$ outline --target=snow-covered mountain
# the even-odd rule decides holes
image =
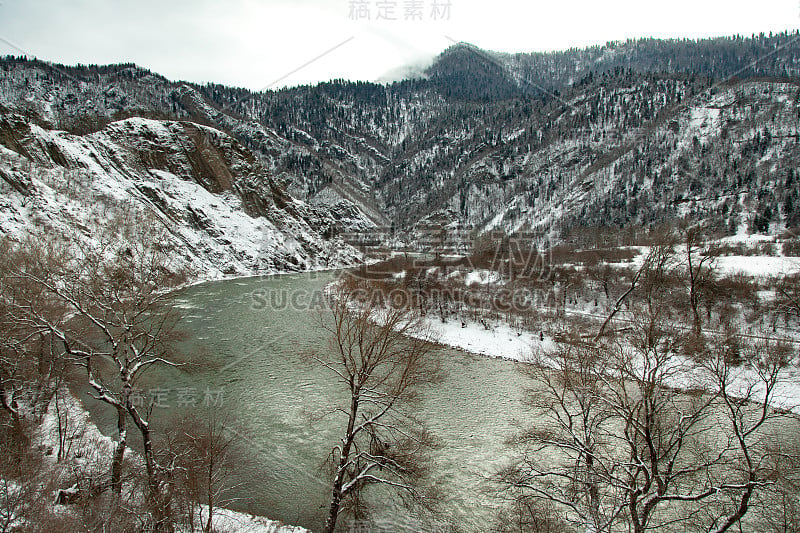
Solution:
[[[67,232],[77,227],[85,238],[90,240],[99,227],[113,219],[128,220],[144,217],[168,231],[180,266],[190,268],[203,278],[335,267],[356,262],[360,254],[331,235],[337,222],[330,214],[289,196],[245,147],[223,132],[193,123],[133,118],[112,122],[93,134],[75,135],[38,126],[19,114],[0,114],[0,232],[21,238],[30,231]]]
[[[798,82],[742,80],[699,90],[690,81],[677,79],[620,78],[606,77],[601,89],[575,87],[560,104],[553,105],[544,128],[532,130],[512,121],[501,123],[465,154],[455,140],[459,132],[449,132],[450,140],[425,151],[435,170],[420,186],[416,214],[439,212],[485,230],[528,231],[560,237],[571,228],[650,223],[688,215],[714,223],[720,231],[734,235],[741,226],[755,233],[800,225],[797,178],[800,162]],[[392,194],[403,195],[404,182],[420,180],[409,174],[396,177],[386,190]],[[442,163],[452,158],[460,162],[454,169],[445,169]]]
[[[650,224],[684,215],[707,219],[723,231],[775,231],[800,225],[800,201],[795,170],[800,166],[800,32],[691,41],[647,39],[547,54],[498,54],[460,43],[447,50],[418,77],[386,85],[338,80],[311,86],[255,93],[244,89],[173,82],[132,64],[68,67],[12,57],[0,61],[0,113],[15,113],[43,129],[61,129],[87,138],[104,133],[112,121],[132,117],[195,122],[226,133],[252,153],[277,186],[303,201],[317,220],[334,220],[326,234],[372,231],[391,226],[404,231],[445,224],[472,233],[493,229],[534,232],[544,237],[562,239],[571,229],[601,225]]]

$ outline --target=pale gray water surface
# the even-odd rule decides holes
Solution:
[[[182,345],[192,365],[181,370],[161,369],[152,372],[152,386],[164,389],[167,408],[154,409],[155,422],[170,431],[169,420],[177,411],[178,389],[193,391],[198,404],[204,403],[206,390],[223,393],[224,407],[235,415],[234,432],[251,457],[236,472],[236,481],[242,484],[236,495],[247,499],[232,507],[317,530],[323,523],[328,487],[322,463],[341,432],[341,419],[330,417],[318,421],[309,415],[329,408],[342,393],[331,372],[315,367],[306,356],[313,351],[326,350],[327,338],[317,327],[317,311],[297,309],[292,304],[318,303],[323,287],[335,278],[333,272],[243,279],[206,283],[185,289],[175,296],[175,303],[185,314],[182,324],[192,340]],[[435,352],[447,375],[442,382],[424,388],[420,416],[442,444],[433,454],[435,484],[445,495],[445,517],[465,531],[486,531],[496,502],[486,494],[486,478],[506,461],[510,453],[503,442],[533,420],[520,401],[529,382],[516,371],[512,362],[481,357],[442,347]],[[107,408],[95,405],[90,407],[104,432],[114,434],[114,418]],[[376,516],[389,520],[398,512],[388,502],[376,501]]]

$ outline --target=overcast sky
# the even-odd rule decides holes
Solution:
[[[547,51],[586,46],[635,37],[701,37],[789,30],[800,27],[800,0],[553,0],[545,2],[534,0],[85,0],[0,0],[0,54],[28,55],[65,64],[134,62],[174,80],[212,81],[256,90],[340,78],[378,81],[405,65],[424,64],[455,41],[465,41],[486,49],[511,52]]]

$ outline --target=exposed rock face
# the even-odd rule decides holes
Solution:
[[[81,227],[89,239],[94,227],[113,217],[149,213],[150,219],[168,230],[181,263],[206,278],[227,274],[250,274],[332,267],[358,262],[359,253],[339,240],[328,240],[322,234],[331,235],[337,221],[325,212],[292,198],[245,147],[223,132],[193,123],[133,118],[110,123],[100,131],[81,136],[40,127],[19,114],[0,114],[0,232],[19,238],[31,231],[66,231]]]

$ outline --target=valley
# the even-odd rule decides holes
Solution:
[[[343,80],[264,91],[170,80],[133,63],[67,66],[27,57],[0,57],[0,450],[0,531],[289,532],[302,531],[636,531],[793,531],[800,527],[800,350],[800,33],[793,31],[694,40],[640,39],[560,52],[509,54],[458,42],[408,79],[385,84]]]

